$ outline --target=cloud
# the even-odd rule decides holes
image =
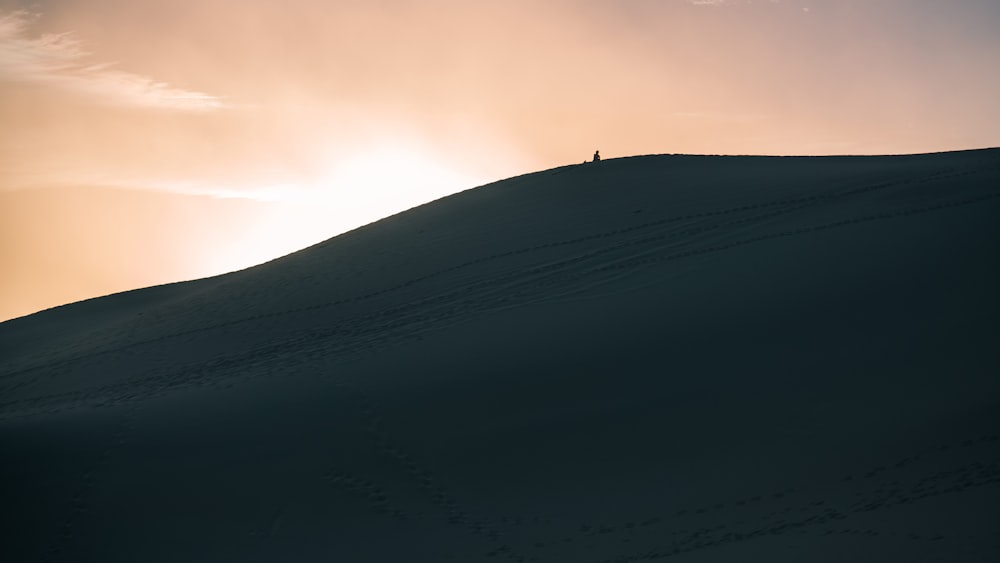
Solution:
[[[230,187],[191,181],[149,181],[138,184],[121,183],[114,186],[123,189],[140,189],[186,196],[208,197],[213,199],[234,200],[249,200],[257,202],[266,202],[321,203],[322,198],[325,194],[294,184],[283,184],[279,183],[265,185]]]
[[[191,111],[204,111],[222,108],[224,104],[218,97],[203,93],[176,88],[143,75],[114,69],[114,63],[87,64],[86,59],[92,54],[83,50],[81,43],[69,34],[44,34],[38,37],[31,37],[28,32],[31,15],[23,10],[0,16],[0,81],[37,83],[81,94],[106,104]]]

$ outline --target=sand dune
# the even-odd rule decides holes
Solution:
[[[11,561],[539,561],[543,562],[722,561],[995,561],[1000,552],[1000,293],[1000,149],[923,155],[872,157],[724,157],[665,155],[614,159],[528,174],[444,198],[260,266],[213,278],[134,291],[60,307],[0,324],[0,429],[3,524]]]

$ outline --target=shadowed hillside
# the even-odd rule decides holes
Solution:
[[[723,561],[994,561],[1000,552],[1000,334],[995,323],[1000,314],[1000,149],[924,155],[873,157],[720,157],[665,155],[616,159],[528,174],[444,198],[260,266],[214,278],[139,290],[68,305],[0,324],[0,475],[9,548],[17,561],[538,561],[542,562]]]

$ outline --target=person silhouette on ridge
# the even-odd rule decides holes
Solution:
[[[593,162],[599,162],[601,159],[599,152],[599,150],[596,150],[593,157]]]

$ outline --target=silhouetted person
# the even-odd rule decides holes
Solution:
[[[601,159],[599,152],[599,150],[597,151],[595,151],[593,158],[593,162],[599,162]]]

